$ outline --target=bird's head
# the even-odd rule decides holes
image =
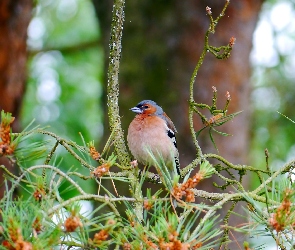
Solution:
[[[145,115],[153,114],[162,115],[163,113],[163,109],[153,101],[151,100],[144,100],[140,102],[136,105],[136,106],[130,109],[132,111],[138,114],[147,114]]]

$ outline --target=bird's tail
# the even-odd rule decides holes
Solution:
[[[180,171],[180,167],[179,158],[178,157],[174,157],[176,170],[178,175],[180,176],[181,175]]]

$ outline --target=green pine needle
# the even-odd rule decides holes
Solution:
[[[294,121],[290,118],[283,114],[278,111],[276,112],[278,113],[293,123],[295,123],[295,121]]]

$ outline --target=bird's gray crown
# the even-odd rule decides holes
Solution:
[[[163,113],[163,109],[158,105],[157,104],[157,103],[151,100],[144,100],[140,102],[139,102],[136,107],[140,108],[141,107],[145,105],[145,104],[149,104],[155,107],[156,107],[156,111],[155,114],[160,115],[164,114]]]

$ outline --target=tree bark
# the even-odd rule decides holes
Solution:
[[[16,119],[13,125],[13,130],[18,132],[19,126],[19,114],[25,89],[27,53],[26,47],[27,33],[27,28],[31,19],[32,10],[33,4],[31,0],[1,0],[0,3],[0,68],[0,110],[4,110],[6,112],[10,112]],[[6,166],[10,171],[14,172],[14,169],[7,159],[2,157],[0,160],[0,164]],[[6,187],[3,184],[0,189],[0,198],[1,198]],[[2,170],[0,173],[0,183],[2,184],[4,180]]]

